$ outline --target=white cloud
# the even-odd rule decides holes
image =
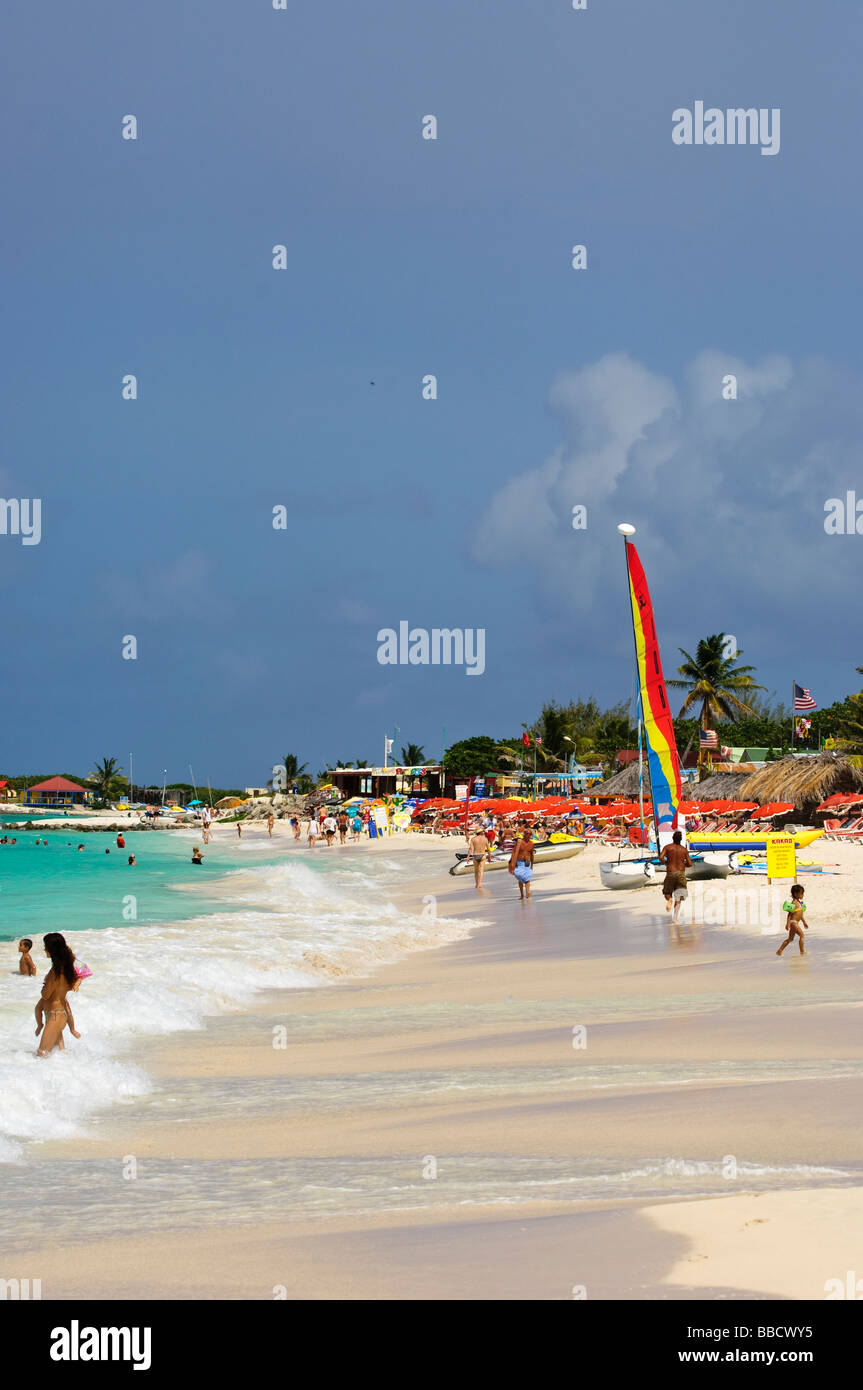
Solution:
[[[803,610],[844,572],[851,592],[858,584],[863,539],[843,538],[846,549],[823,532],[824,500],[855,486],[862,497],[863,393],[859,379],[816,358],[795,363],[776,354],[751,365],[727,353],[707,349],[687,364],[678,385],[622,352],[557,378],[549,391],[549,407],[560,423],[561,440],[548,458],[508,481],[494,494],[471,535],[474,558],[482,564],[534,574],[540,593],[593,618],[600,628],[609,611],[606,592],[620,565],[615,527],[622,519],[636,523],[658,586],[672,585],[679,596],[709,609],[718,595],[765,614],[767,601],[778,604],[774,617]],[[587,530],[572,530],[572,508],[578,503],[588,507]],[[722,399],[722,378],[732,373],[738,378],[738,400]]]

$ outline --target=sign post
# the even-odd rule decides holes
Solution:
[[[767,852],[767,880],[769,885],[774,878],[791,878],[792,882],[796,882],[797,873],[796,868],[796,849],[794,836],[777,835],[772,837],[768,837],[766,842]]]

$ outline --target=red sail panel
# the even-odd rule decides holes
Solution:
[[[627,542],[626,549],[643,723],[648,754],[648,765],[657,831],[668,830],[676,824],[677,808],[682,796],[679,759],[663,674],[651,600],[644,571],[634,545]]]

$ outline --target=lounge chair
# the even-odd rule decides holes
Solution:
[[[833,832],[833,838],[840,841],[855,840],[859,840],[863,839],[863,817],[851,817]]]

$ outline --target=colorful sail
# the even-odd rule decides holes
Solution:
[[[648,766],[657,832],[670,831],[676,824],[677,808],[682,796],[679,759],[662,669],[651,601],[644,571],[634,545],[628,541],[626,548],[644,734],[648,752]]]

